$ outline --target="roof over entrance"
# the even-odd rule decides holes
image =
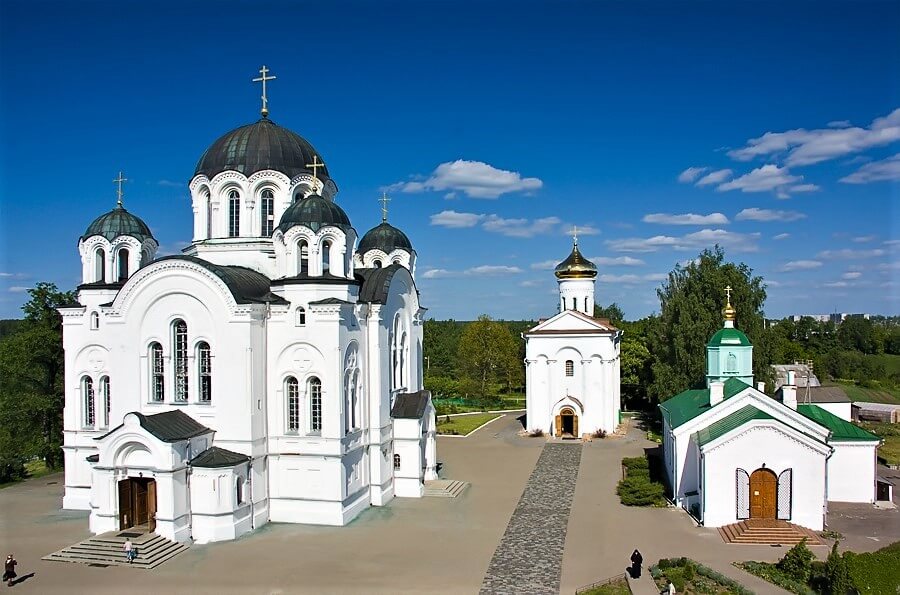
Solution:
[[[246,455],[218,447],[212,446],[195,457],[190,461],[190,465],[195,467],[210,468],[215,468],[232,467],[249,461],[250,457]]]
[[[134,411],[125,415],[133,415],[138,419],[141,426],[149,433],[163,442],[171,443],[189,439],[207,433],[214,431],[199,423],[181,410],[175,410],[151,415],[145,415]],[[94,440],[100,440],[112,434],[125,425],[123,423],[107,433]]]

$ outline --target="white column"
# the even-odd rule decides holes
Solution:
[[[553,414],[553,405],[555,402],[555,396],[554,367],[556,360],[547,359],[546,365],[547,375],[547,409],[545,413],[545,421],[549,419],[549,430],[551,435],[554,433],[555,429]]]

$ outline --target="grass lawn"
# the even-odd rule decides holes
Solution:
[[[445,421],[447,417],[438,416],[437,421],[437,434],[461,435],[465,436],[482,425],[500,416],[499,414],[482,413],[484,414],[465,415],[450,417],[450,421]]]
[[[38,478],[60,470],[58,469],[49,469],[42,460],[34,460],[36,461],[31,461],[25,464],[27,475],[26,479]],[[0,483],[0,490],[4,487],[18,483],[18,481],[14,481],[10,482]]]
[[[878,450],[878,457],[885,460],[888,465],[896,465],[900,464],[900,424],[877,423],[871,422],[863,422],[859,424],[865,429],[877,435],[883,439],[885,443]]]
[[[581,590],[577,591],[578,595],[631,595],[631,591],[627,583],[626,579],[622,578],[608,584],[602,585],[585,590]]]
[[[839,382],[840,386],[844,389],[851,401],[858,401],[882,403],[893,404],[900,404],[900,389],[894,388],[882,388],[874,389],[864,388],[851,383],[843,382]]]

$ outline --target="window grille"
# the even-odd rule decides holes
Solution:
[[[111,405],[110,380],[108,376],[101,377],[101,390],[103,398],[103,412],[104,414],[102,427],[106,428],[109,424]]]
[[[777,519],[790,520],[792,510],[792,469],[785,469],[778,477],[777,486]]]
[[[261,236],[269,237],[273,234],[274,226],[274,192],[270,189],[265,189],[261,194],[261,206],[260,210],[261,218]]]
[[[310,397],[311,429],[312,432],[320,432],[322,428],[322,394],[321,381],[315,377],[310,379],[308,384]]]
[[[297,245],[298,269],[298,273],[302,275],[309,273],[309,248],[306,241],[300,240]]]
[[[198,345],[198,365],[199,387],[200,394],[199,398],[202,403],[210,403],[212,395],[211,352],[209,344],[201,341]]]
[[[235,190],[231,190],[229,193],[229,237],[236,237],[240,236],[240,194]]]
[[[188,379],[187,344],[188,344],[186,323],[182,320],[176,320],[173,326],[174,332],[173,356],[175,380],[175,402],[186,402],[188,399],[188,390],[189,386]]]
[[[162,346],[158,343],[152,343],[150,347],[151,389],[151,399],[155,402],[162,402],[164,399],[164,363]]]
[[[92,428],[95,424],[96,420],[95,403],[95,396],[92,379],[88,376],[82,377],[82,389],[84,401],[84,426]]]
[[[399,470],[401,465],[401,456],[398,454],[394,454],[393,457],[393,466],[395,470]]]
[[[740,468],[736,470],[736,515],[738,519],[748,519],[750,516],[750,478],[748,472]]]
[[[287,397],[287,413],[288,421],[287,428],[289,432],[297,432],[299,429],[299,387],[297,379],[293,377],[287,378],[285,390]]]
[[[565,363],[565,375],[568,377],[573,377],[574,375],[574,361],[572,360],[567,360]]]

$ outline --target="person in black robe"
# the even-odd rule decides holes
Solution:
[[[643,558],[639,551],[635,549],[630,558],[632,565],[630,569],[630,573],[632,577],[636,579],[641,577],[641,569]]]
[[[13,582],[17,575],[15,571],[15,567],[17,563],[12,554],[9,554],[5,561],[5,567],[3,576],[3,580],[7,581],[8,586],[13,586]]]

